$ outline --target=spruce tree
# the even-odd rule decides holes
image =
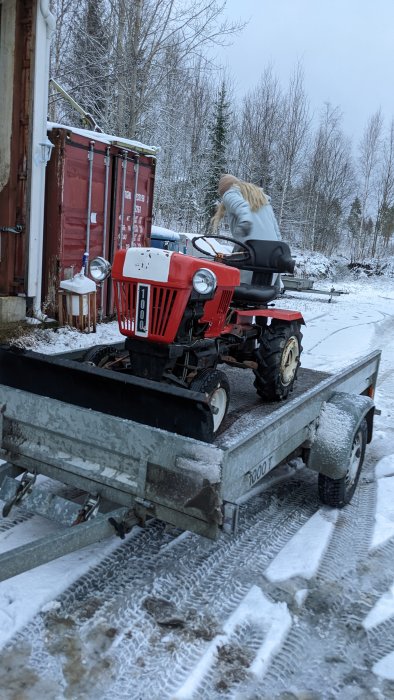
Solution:
[[[72,83],[71,94],[80,104],[99,124],[105,121],[105,114],[108,107],[108,97],[106,93],[107,83],[107,76],[109,69],[109,39],[106,27],[105,10],[105,0],[83,0],[80,6],[80,24],[74,35],[72,57]]]
[[[359,234],[362,215],[362,209],[360,200],[357,196],[352,203],[350,213],[348,217],[346,222],[348,230],[350,235],[351,251],[351,262],[357,260],[359,251]]]
[[[204,211],[205,227],[208,230],[211,219],[215,212],[218,199],[218,183],[221,175],[227,171],[227,161],[226,154],[229,138],[230,116],[231,116],[229,104],[227,101],[227,88],[223,80],[213,107],[213,116],[208,128],[208,138],[209,150],[207,156],[207,175],[206,184],[204,188]]]

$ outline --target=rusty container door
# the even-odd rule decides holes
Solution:
[[[128,150],[123,150],[113,147],[114,167],[114,196],[112,204],[113,212],[111,231],[111,261],[116,250],[130,246],[148,246],[150,239],[152,216],[153,193],[155,170],[155,159],[143,154]]]
[[[29,224],[26,199],[30,184],[31,134],[31,105],[33,97],[34,39],[34,29],[38,4],[32,0],[24,0],[24,2],[16,2],[13,10],[12,3],[3,6],[0,2],[0,69],[3,73],[3,79],[7,81],[5,94],[0,97],[6,101],[0,110],[0,117],[2,121],[0,152],[1,157],[0,168],[0,295],[12,296],[26,293],[27,282],[26,277]]]
[[[85,252],[92,258],[98,255],[109,257],[109,226],[111,210],[111,195],[112,163],[109,144],[91,139],[63,128],[53,128],[47,135],[54,145],[54,150],[47,168],[45,214],[44,261],[43,274],[43,302],[46,313],[57,316],[57,297],[60,281],[69,278],[81,270]],[[100,293],[98,289],[97,299],[99,315],[106,315],[106,309],[101,308],[103,300],[106,296],[106,289]]]
[[[113,190],[110,245],[110,258],[111,263],[117,250],[131,246],[146,247],[150,242],[156,159],[146,154],[131,150],[127,150],[114,146],[112,150],[113,164]],[[108,292],[107,307],[109,315],[114,312],[112,290],[109,286]]]

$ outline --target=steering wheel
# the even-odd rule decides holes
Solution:
[[[241,263],[249,260],[251,256],[250,250],[246,244],[231,237],[216,235],[207,235],[203,236],[199,236],[192,239],[192,244],[195,249],[206,256],[213,258],[215,262],[237,262]],[[239,250],[233,250],[232,252],[226,253],[216,250],[214,245],[214,241],[221,243],[231,243],[231,245],[241,249]],[[207,248],[200,247],[199,243],[200,241],[206,244]],[[211,248],[212,252],[206,249]]]

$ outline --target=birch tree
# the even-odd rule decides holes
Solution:
[[[307,98],[305,93],[303,71],[298,64],[291,78],[289,88],[283,102],[283,113],[282,126],[278,142],[278,156],[276,180],[279,191],[278,221],[280,227],[290,233],[291,210],[294,205],[294,199],[291,203],[290,198],[292,194],[294,198],[295,176],[300,175],[304,149],[309,127],[309,110]]]
[[[333,108],[328,102],[321,114],[319,126],[311,144],[306,162],[306,171],[304,176],[302,225],[303,233],[303,243],[312,250],[318,250],[329,254],[339,243],[341,227],[345,210],[350,202],[354,186],[354,179],[351,158],[350,142],[343,133],[341,127],[342,116],[338,108]]]
[[[144,116],[149,109],[165,82],[168,74],[168,54],[175,46],[180,61],[189,66],[211,46],[226,43],[235,32],[242,28],[242,24],[229,22],[222,17],[227,2],[200,0],[122,0],[118,3],[112,2],[112,13],[118,16],[118,57],[117,61],[119,65],[119,52],[123,55],[123,67],[119,66],[115,88],[117,102],[121,103],[117,112],[123,120],[115,125],[121,133],[132,138],[140,138],[143,132]]]
[[[367,219],[368,209],[375,184],[375,178],[381,155],[381,140],[383,121],[381,111],[379,110],[371,116],[368,122],[359,146],[359,169],[361,180],[361,211],[360,226],[353,254],[357,262],[358,257],[363,257],[368,247],[368,238],[369,228],[364,225]]]
[[[377,198],[377,215],[373,235],[371,254],[373,258],[377,254],[380,240],[385,248],[387,246],[394,229],[394,219],[393,215],[394,209],[394,118],[390,125],[387,136],[382,145],[382,156],[378,175]]]
[[[274,177],[276,152],[281,129],[283,114],[281,109],[282,97],[278,80],[273,74],[272,67],[268,66],[263,73],[257,87],[246,95],[243,102],[241,126],[239,136],[239,164],[238,168],[240,176],[244,179],[260,186],[269,193],[272,187]]]

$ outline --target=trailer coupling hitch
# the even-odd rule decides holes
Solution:
[[[6,502],[3,508],[2,513],[3,517],[7,517],[11,511],[12,507],[20,503],[24,496],[31,491],[31,487],[32,487],[36,480],[37,475],[25,472],[22,477],[21,481],[18,485],[17,490],[13,498]]]
[[[80,524],[88,520],[93,517],[97,514],[99,508],[100,498],[99,496],[95,497],[89,495],[86,500],[80,511],[79,511],[75,520],[72,524],[72,526]]]

